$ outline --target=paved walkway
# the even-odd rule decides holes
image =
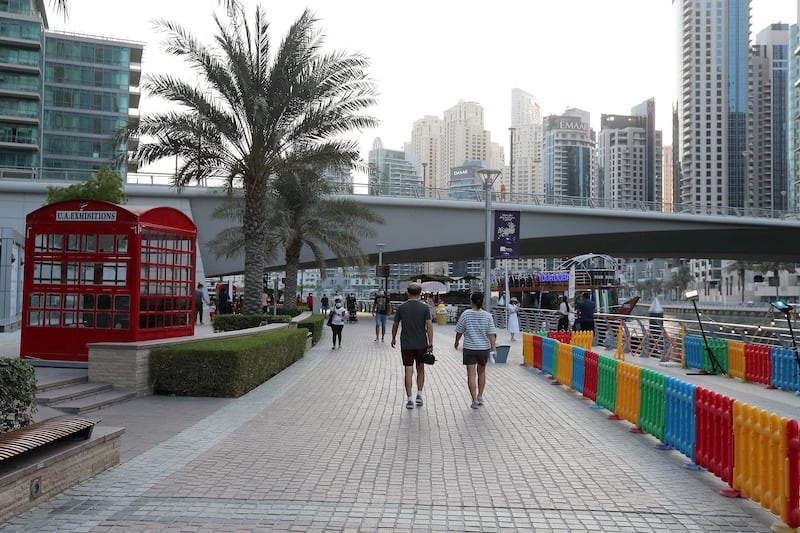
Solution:
[[[711,474],[684,470],[685,457],[677,452],[657,451],[651,436],[630,434],[626,422],[607,420],[605,411],[590,409],[588,403],[521,364],[521,342],[513,343],[509,363],[489,366],[485,407],[471,410],[460,355],[452,348],[453,326],[436,327],[436,366],[428,367],[424,407],[405,410],[399,350],[373,340],[374,330],[367,314],[359,323],[345,326],[343,350],[330,350],[330,332],[299,362],[242,398],[226,400],[148,397],[97,412],[105,425],[126,427],[124,462],[1,526],[0,531],[144,531],[163,532],[214,531],[649,531],[768,531],[776,517],[749,500],[723,498],[718,493],[723,484]]]

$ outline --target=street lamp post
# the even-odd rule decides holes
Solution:
[[[481,169],[476,172],[483,181],[485,198],[485,231],[484,254],[484,303],[485,309],[489,310],[491,306],[491,262],[492,222],[491,218],[492,212],[492,188],[501,171],[496,169]]]
[[[383,266],[382,257],[382,253],[386,243],[376,243],[376,247],[378,250],[378,266],[376,269],[376,276],[379,280],[379,289],[381,285],[380,280],[380,270]]]

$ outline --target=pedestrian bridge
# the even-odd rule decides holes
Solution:
[[[683,257],[800,262],[800,221],[796,213],[757,211],[740,212],[730,209],[680,205],[657,205],[634,202],[599,203],[583,198],[548,198],[541,196],[504,197],[496,193],[493,209],[517,210],[521,212],[520,234],[522,255],[528,257],[566,257],[592,252],[618,257]],[[485,228],[485,201],[482,191],[454,194],[452,190],[403,190],[396,195],[381,190],[381,195],[349,194],[351,198],[370,206],[387,221],[375,227],[376,236],[361,241],[373,264],[378,261],[376,243],[385,243],[383,258],[385,263],[396,263],[479,259],[483,257]],[[179,192],[167,185],[141,185],[128,183],[125,189],[131,205],[168,205],[184,210],[197,224],[199,245],[206,277],[243,272],[243,258],[218,258],[208,251],[207,243],[229,222],[212,218],[212,212],[226,199],[225,191],[216,187],[188,187]],[[0,226],[24,233],[25,215],[44,204],[49,183],[29,180],[0,180]],[[306,249],[300,259],[306,268],[315,268],[311,253]],[[341,266],[337,257],[327,257],[330,266]],[[282,254],[278,253],[280,261],[270,267],[281,268]]]
[[[599,204],[583,199],[551,199],[535,196],[503,201],[498,193],[492,208],[521,211],[520,235],[522,255],[528,257],[563,257],[592,252],[618,257],[683,257],[800,262],[800,220],[795,214],[758,211],[747,214],[724,208],[703,208],[699,206],[666,206],[681,212],[657,212],[654,205],[638,202]],[[385,243],[382,260],[386,263],[480,259],[484,253],[485,217],[485,199],[480,191],[464,198],[450,198],[451,191],[432,194],[428,189],[425,194],[399,196],[377,195],[349,195],[354,199],[371,207],[385,219],[386,223],[375,227],[376,237],[362,240],[362,249],[369,253],[372,264],[377,262],[377,243]],[[193,215],[198,223],[201,248],[225,226],[225,221],[212,219],[211,214],[221,200],[221,191],[191,190],[190,201]],[[207,252],[202,258],[208,275],[242,272],[243,260],[207,257]],[[308,269],[316,266],[308,250],[300,259]],[[340,266],[335,257],[329,257],[331,266]]]

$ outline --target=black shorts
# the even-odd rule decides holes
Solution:
[[[463,365],[470,365],[477,364],[481,366],[485,366],[488,362],[490,349],[482,350],[475,350],[463,349]]]
[[[423,357],[427,351],[426,347],[422,349],[401,349],[401,353],[403,364],[405,367],[417,365],[418,366],[424,364]]]

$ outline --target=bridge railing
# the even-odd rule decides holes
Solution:
[[[608,198],[595,198],[494,191],[492,200],[496,205],[505,203],[547,206],[579,207],[643,212],[676,213],[715,216],[748,217],[797,220],[800,216],[800,212],[792,210],[718,206],[695,203],[672,203],[657,201],[645,201]],[[425,187],[415,184],[345,183],[334,184],[334,194],[361,196],[365,195],[386,197],[485,202],[485,191],[479,186],[452,189]],[[81,181],[90,178],[93,171],[79,170],[51,169],[43,167],[0,167],[0,180],[27,180],[52,181],[58,183]],[[142,173],[127,173],[127,184],[170,185],[174,175],[170,173]],[[224,187],[226,178],[212,176],[197,184],[190,184],[189,187]]]

